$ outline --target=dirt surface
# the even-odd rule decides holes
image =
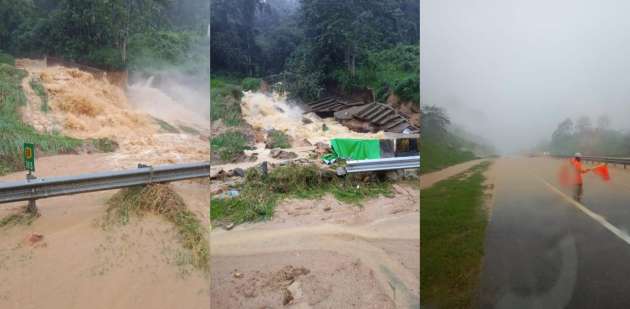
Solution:
[[[3,279],[0,283],[0,308],[207,308],[209,301],[209,284],[207,274],[183,262],[187,252],[180,245],[172,225],[159,217],[149,216],[142,219],[134,219],[126,226],[103,227],[102,221],[106,208],[106,202],[116,190],[45,199],[37,202],[41,215],[29,226],[17,225],[0,228],[0,275]],[[84,173],[113,168],[106,155],[66,155],[41,158],[36,162],[38,176],[44,177]],[[208,200],[207,183],[189,181],[178,183],[172,186],[185,200],[189,208],[198,215],[206,225],[209,221],[207,211]],[[0,206],[0,218],[21,211],[25,203],[13,203]],[[0,177],[0,181],[23,179],[23,172]]]
[[[381,197],[364,202],[361,206],[340,203],[329,195],[317,200],[288,200],[278,206],[274,218],[267,222],[241,225],[230,231],[215,228],[211,233],[211,308],[276,308],[285,305],[291,308],[417,308],[419,303],[419,190],[403,185],[396,185],[394,197]],[[291,269],[306,270],[286,280],[282,274]]]
[[[448,178],[456,175],[467,170],[476,165],[487,160],[485,159],[481,159],[477,160],[474,160],[459,164],[434,172],[424,174],[421,174],[420,189],[425,189],[430,187],[437,182]]]

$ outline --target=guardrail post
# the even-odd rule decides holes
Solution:
[[[38,213],[38,211],[35,198],[28,201],[28,205],[26,211],[28,213],[33,215],[37,215]],[[38,178],[30,172],[30,170],[26,176],[27,181],[29,182],[32,180],[34,180]]]

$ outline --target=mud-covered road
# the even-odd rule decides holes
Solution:
[[[211,232],[211,308],[248,308],[277,307],[286,304],[299,308],[417,308],[419,301],[419,190],[406,185],[396,185],[394,198],[381,197],[364,202],[362,207],[340,203],[329,195],[317,200],[289,200],[279,205],[272,221],[239,226],[230,231],[217,228]]]

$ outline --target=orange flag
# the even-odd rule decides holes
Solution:
[[[610,180],[610,176],[608,168],[606,164],[600,164],[592,169],[593,173],[594,173],[600,176],[604,181],[608,181]]]

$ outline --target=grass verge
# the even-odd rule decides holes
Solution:
[[[49,111],[48,100],[48,96],[46,91],[44,87],[41,83],[41,82],[35,79],[31,79],[29,83],[31,87],[34,91],[40,98],[41,100],[41,104],[40,108],[42,112],[46,112],[45,113]]]
[[[484,199],[484,174],[491,162],[483,162],[465,172],[442,181],[427,189],[421,191],[421,275],[422,305],[437,308],[471,308],[475,302],[475,292],[478,287],[484,249],[484,240],[487,223],[487,217],[483,207]]]
[[[192,252],[190,263],[196,267],[205,270],[209,267],[209,251],[207,238],[203,235],[207,235],[207,230],[202,226],[200,221],[186,206],[182,198],[167,185],[155,184],[150,186],[126,188],[121,190],[113,196],[108,202],[108,208],[105,222],[110,223],[127,224],[132,216],[140,217],[147,213],[151,213],[162,216],[175,226],[184,248],[188,249]]]
[[[422,142],[421,147],[422,165],[421,169],[422,173],[426,173],[435,171],[457,164],[476,159],[478,158],[473,152],[461,149],[457,146],[444,141],[436,140],[437,141],[432,141],[426,138]]]
[[[229,131],[216,136],[212,138],[211,143],[211,150],[219,155],[220,159],[224,161],[228,161],[234,158],[244,151],[244,150],[249,149],[247,140],[246,136],[242,133],[237,131]]]
[[[6,64],[0,64],[0,175],[15,171],[22,170],[22,147],[25,142],[34,143],[41,154],[68,153],[73,151],[82,145],[83,141],[58,134],[43,134],[38,132],[33,128],[22,122],[18,108],[25,105],[27,100],[21,87],[21,80],[26,77],[26,72]]]
[[[22,212],[14,214],[9,215],[1,219],[0,220],[0,228],[9,227],[7,226],[24,225],[29,225],[39,216],[36,214],[28,213],[23,211]]]
[[[225,125],[230,126],[239,126],[242,122],[242,115],[240,105],[240,101],[243,95],[240,87],[238,81],[226,77],[214,76],[211,79],[211,121],[222,120]]]
[[[265,220],[271,218],[278,203],[287,198],[306,198],[310,199],[320,197],[327,193],[331,193],[340,201],[359,205],[363,200],[381,195],[392,195],[391,183],[380,179],[370,179],[364,182],[358,177],[351,176],[344,178],[339,178],[332,172],[322,170],[314,165],[288,165],[275,168],[269,172],[267,176],[263,176],[258,169],[252,168],[247,171],[245,181],[238,188],[240,195],[233,198],[212,198],[211,203],[211,208],[210,212],[211,220],[218,222],[229,222],[237,224],[245,222]]]

